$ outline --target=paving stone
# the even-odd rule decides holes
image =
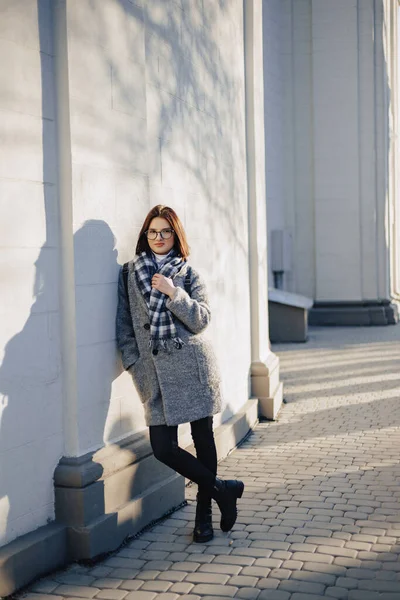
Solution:
[[[26,593],[22,596],[24,600],[64,600],[64,597],[51,594],[43,593]]]
[[[202,583],[194,586],[193,590],[192,590],[194,594],[204,595],[215,596],[222,596],[226,597],[231,598],[235,595],[239,588],[232,586],[226,585],[210,584],[206,584]]]
[[[394,553],[382,553],[375,557],[380,559],[378,560],[384,562],[398,561],[399,559],[399,555]]]
[[[223,554],[228,555],[232,552],[231,547],[219,546],[212,546],[210,547],[206,547],[204,551],[205,554],[211,554],[215,555],[217,554],[221,555]],[[234,548],[238,550],[243,548]]]
[[[91,585],[95,578],[92,576],[76,573],[69,573],[68,572],[64,573],[58,574],[52,577],[60,583],[73,585],[80,586],[86,586]]]
[[[363,590],[349,590],[348,600],[382,600],[380,594],[377,592],[370,592]],[[384,600],[390,600],[388,599],[384,598],[386,599]]]
[[[155,580],[151,581],[147,581],[142,585],[141,590],[159,592],[167,592],[172,585],[172,582],[168,581],[158,580]]]
[[[286,537],[286,541],[289,543],[304,543],[306,537],[301,535],[291,534],[293,535],[289,535]]]
[[[340,566],[348,567],[349,568],[351,567],[358,568],[362,566],[362,561],[359,559],[344,557],[335,557],[334,559],[334,563]]]
[[[303,566],[303,562],[299,561],[292,560],[288,560],[283,562],[282,567],[283,569],[298,570]]]
[[[173,563],[171,561],[155,560],[150,560],[144,564],[141,568],[142,572],[144,570],[160,570],[158,571],[166,570],[170,569]]]
[[[363,568],[370,569],[368,570],[381,571],[383,568],[383,564],[381,561],[363,560],[362,562]]]
[[[377,580],[378,579],[389,581],[395,581],[399,580],[400,582],[400,576],[394,571],[387,571],[381,570],[374,573],[374,574]]]
[[[259,558],[269,558],[272,554],[271,550],[255,548],[233,548],[231,556],[248,556],[254,559]]]
[[[241,587],[243,588],[239,588],[237,594],[236,592],[235,598],[240,598],[246,600],[256,600],[258,599],[261,592],[261,590],[257,588],[251,587]]]
[[[280,581],[281,580],[270,578],[261,578],[257,583],[257,587],[261,589],[277,589],[279,585]]]
[[[47,594],[51,594],[54,589],[59,586],[59,582],[51,580],[41,580],[43,581],[39,581],[32,586],[31,589],[32,592]]]
[[[292,558],[299,561],[306,562],[319,562],[329,564],[333,562],[334,558],[335,557],[324,554],[300,552],[294,552]]]
[[[290,593],[279,590],[269,590],[265,589],[261,591],[259,597],[258,595],[258,600],[289,600],[290,596]]]
[[[169,571],[161,572],[157,577],[157,579],[160,580],[174,582],[180,582],[184,579],[187,574],[187,572],[181,571],[177,571],[167,570]]]
[[[308,542],[308,538],[306,538],[306,542],[304,543],[297,543],[291,544],[290,549],[293,552],[310,552],[314,553],[316,550],[317,546]]]
[[[170,552],[166,557],[168,560],[173,562],[176,561],[184,561],[188,559],[189,555],[189,553],[183,552]]]
[[[347,600],[349,591],[348,589],[339,587],[337,586],[333,586],[335,587],[327,587],[325,591],[325,596],[329,597],[330,598],[335,598],[339,600]]]
[[[176,562],[178,563],[173,563],[171,567],[171,570],[175,570],[182,571],[193,572],[197,570],[200,566],[200,563],[190,562]]]
[[[112,572],[113,568],[111,567],[100,566],[96,566],[90,570],[90,575],[101,578],[102,577],[106,577]]]
[[[331,556],[337,557],[356,558],[357,554],[356,550],[345,548],[339,548],[331,546],[318,546],[316,550],[317,553],[327,554]]]
[[[198,572],[211,573],[215,573],[231,575],[238,575],[241,570],[241,566],[235,565],[230,565],[218,563],[212,563],[210,564],[204,564],[199,567]]]
[[[393,581],[388,581],[375,579],[373,580],[365,580],[359,581],[358,587],[360,590],[364,590],[381,592],[393,592],[397,593],[400,598],[400,581],[397,582]]]
[[[336,576],[330,574],[319,572],[314,572],[301,570],[297,570],[292,572],[291,579],[294,579],[302,581],[306,581],[324,584],[325,585],[334,585],[336,580]]]
[[[172,592],[179,594],[189,594],[192,589],[193,589],[194,585],[188,582],[178,582],[173,584],[169,591]]]
[[[215,573],[211,573],[198,572],[194,573],[190,573],[185,577],[185,581],[193,583],[215,584],[219,584],[224,585],[228,580],[230,575]],[[211,593],[210,591],[206,593]]]
[[[104,563],[104,565],[116,568],[138,569],[142,568],[146,561],[140,559],[136,559],[120,557],[114,556],[107,559]]]
[[[347,548],[364,551],[370,551],[372,546],[370,543],[355,541],[348,541],[350,542],[346,542],[345,547]]]
[[[304,582],[297,580],[292,579],[280,582],[279,589],[282,590],[288,591],[292,593],[296,592],[300,592],[306,594],[323,594],[325,587],[323,584],[316,583],[310,582]]]
[[[177,562],[182,562],[189,561],[187,562],[207,563],[211,563],[216,558],[213,554],[208,555],[200,554],[196,554],[190,555],[190,553],[184,561],[179,561]],[[230,558],[228,557],[223,557],[223,558],[228,560]]]
[[[109,578],[123,579],[124,580],[133,579],[139,574],[139,570],[137,569],[124,569],[116,568],[118,569],[113,569],[108,575]]]
[[[236,575],[231,577],[228,581],[229,585],[240,587],[253,587],[257,584],[258,580],[258,578],[257,577],[242,575]]]
[[[140,591],[134,591],[129,593],[125,598],[125,600],[155,600],[153,599],[157,597],[157,594],[153,592],[148,591],[144,591],[138,590]]]
[[[67,597],[92,598],[101,591],[97,588],[84,586],[62,584],[57,587],[55,591],[56,591],[56,595],[69,596]]]
[[[326,600],[326,596],[318,594],[317,595],[309,593],[309,592],[305,593],[299,592],[301,593],[294,593],[290,598],[290,600]]]
[[[249,566],[256,562],[256,559],[252,557],[240,556],[228,555],[230,556],[215,556],[212,562],[215,563],[230,564],[234,565]]]
[[[290,548],[290,544],[289,543],[270,540],[265,540],[267,541],[256,541],[251,543],[250,549],[257,548],[269,549],[273,551],[277,550],[286,551]]]
[[[398,562],[385,562],[381,563],[382,565],[382,570],[397,571],[399,571],[400,573],[400,561]]]
[[[274,551],[271,555],[272,558],[280,559],[284,561],[285,560],[290,560],[293,554],[292,552],[280,551],[279,549],[278,551]]]
[[[126,580],[128,581],[123,581],[118,588],[130,591],[137,590],[140,588],[144,581],[140,580]]]
[[[347,570],[345,567],[334,564],[330,564],[311,562],[305,562],[302,567],[304,571],[309,571],[323,573],[331,573],[329,574],[340,576],[340,575],[345,576]]]
[[[336,584],[340,587],[350,589],[354,589],[358,587],[358,579],[354,577],[348,576],[344,577],[339,577],[336,582]]]
[[[363,568],[348,568],[347,573],[347,577],[358,579],[372,579],[376,576],[374,571]]]
[[[122,600],[126,597],[129,592],[127,590],[115,589],[104,589],[99,592],[95,597],[104,600]]]
[[[144,551],[143,549],[133,549],[126,547],[119,551],[117,555],[118,557],[127,558],[139,558],[139,560],[141,556]]]

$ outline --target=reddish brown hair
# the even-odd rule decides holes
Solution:
[[[136,247],[136,254],[139,254],[144,251],[148,253],[151,252],[145,232],[149,229],[152,219],[156,217],[161,217],[167,220],[175,234],[174,248],[184,261],[186,261],[190,253],[190,251],[183,226],[179,218],[173,209],[167,206],[161,205],[157,205],[150,210],[145,219],[139,234],[138,241]]]

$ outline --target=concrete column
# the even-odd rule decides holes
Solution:
[[[59,279],[61,306],[61,328],[62,362],[64,378],[63,401],[63,414],[65,447],[64,452],[65,456],[77,456],[79,452],[77,386],[76,329],[75,298],[74,259],[72,219],[72,175],[69,91],[68,58],[68,45],[66,8],[66,0],[57,0],[54,4],[53,26],[54,30],[57,132],[58,156],[58,184],[60,224],[60,270]]]
[[[245,74],[247,179],[248,185],[249,220],[250,299],[251,307],[251,394],[259,399],[261,415],[271,419],[276,416],[282,401],[282,385],[279,381],[279,360],[271,351],[269,345],[268,314],[267,230],[265,184],[265,156],[263,80],[262,4],[261,0],[245,0],[244,5]]]
[[[395,240],[395,173],[393,124],[394,120],[395,79],[393,66],[394,40],[394,4],[389,0],[339,0],[329,3],[322,0],[311,0],[312,18],[312,75],[314,172],[316,303],[311,315],[312,324],[382,325],[397,322],[397,308],[391,301],[393,291]]]
[[[400,50],[399,37],[399,16],[400,6],[396,4],[393,8],[394,31],[393,36],[393,76],[395,95],[393,100],[394,110],[394,147],[393,158],[394,164],[400,165],[400,145],[397,139],[399,126],[400,102],[400,95],[398,92],[398,87],[400,80],[400,60],[399,54]],[[394,169],[395,187],[393,203],[394,220],[392,240],[393,238],[392,263],[393,267],[392,280],[392,294],[399,302],[400,298],[400,219],[399,170],[398,167]]]
[[[388,215],[389,219],[389,275],[390,279],[389,288],[390,296],[400,302],[400,200],[398,194],[399,149],[398,140],[398,123],[399,101],[398,87],[399,83],[399,61],[398,24],[399,6],[397,2],[386,2],[385,6],[386,38],[385,51],[387,66],[388,91],[389,133],[388,148],[389,152],[388,161],[388,173],[389,181],[388,185],[389,201]]]

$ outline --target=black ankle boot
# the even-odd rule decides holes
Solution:
[[[197,500],[195,521],[195,525],[193,533],[193,541],[197,543],[204,543],[210,540],[214,537],[212,522],[212,500],[210,495],[199,492],[197,494]]]
[[[237,499],[242,497],[244,486],[243,482],[239,480],[222,480],[216,477],[214,486],[212,492],[212,497],[216,500],[221,512],[221,519],[220,524],[221,530],[225,532],[230,531],[236,522],[237,514]]]

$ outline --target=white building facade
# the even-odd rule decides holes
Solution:
[[[397,187],[397,97],[397,23],[398,3],[391,0],[285,0],[264,3],[264,60],[266,163],[270,281],[274,280],[273,232],[281,232],[286,249],[284,271],[281,275],[281,288],[313,298],[315,302],[311,315],[311,323],[347,325],[386,324],[396,322],[400,289],[399,274],[400,239],[399,234],[399,199]]]
[[[129,375],[123,372],[115,342],[116,284],[120,265],[133,257],[139,229],[149,209],[157,203],[172,205],[184,223],[191,248],[190,261],[206,279],[213,315],[209,333],[219,361],[223,383],[224,409],[214,422],[220,458],[233,448],[255,423],[259,413],[273,419],[282,399],[278,360],[270,350],[268,340],[266,221],[262,65],[262,4],[258,1],[213,2],[169,0],[25,0],[0,2],[0,35],[2,71],[0,98],[1,280],[3,284],[0,329],[2,354],[0,372],[2,401],[0,417],[0,596],[8,594],[40,574],[72,560],[91,557],[118,546],[124,539],[184,500],[184,480],[152,457],[142,407]],[[181,427],[181,444],[190,445],[189,429]]]
[[[160,202],[174,207],[184,223],[191,248],[190,261],[206,279],[213,315],[209,333],[222,371],[224,409],[214,422],[220,459],[244,437],[260,415],[274,419],[282,399],[278,358],[270,351],[268,329],[268,282],[315,299],[317,317],[329,308],[333,323],[338,313],[396,320],[394,300],[399,291],[398,209],[396,205],[396,62],[397,14],[389,0],[55,0],[2,0],[0,7],[1,80],[0,99],[1,304],[0,437],[0,596],[9,594],[38,575],[72,560],[92,557],[109,550],[184,500],[184,480],[153,459],[141,405],[128,374],[123,372],[115,341],[116,284],[120,265],[133,257],[138,232],[149,209]],[[276,230],[287,240],[286,268],[277,280],[267,243]],[[191,446],[187,427],[180,428],[181,444]]]

